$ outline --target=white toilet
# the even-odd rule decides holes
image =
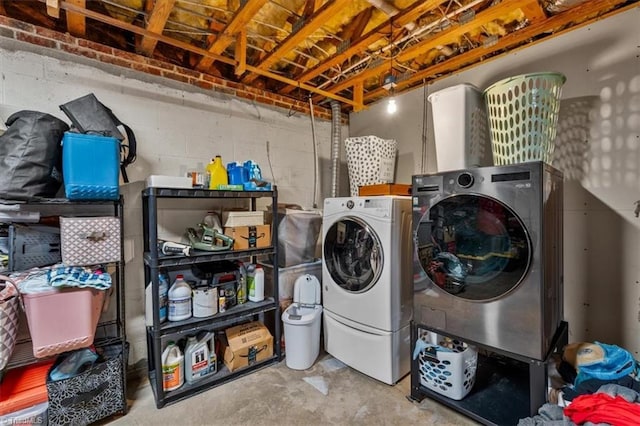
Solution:
[[[305,370],[312,366],[319,354],[321,317],[322,312],[321,299],[321,288],[320,283],[316,277],[308,273],[297,278],[294,284],[294,293],[293,304],[288,307],[282,315],[282,319],[284,323],[284,328],[286,351],[286,366],[292,369]]]

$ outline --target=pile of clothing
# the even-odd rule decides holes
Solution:
[[[573,343],[566,346],[563,351],[561,360],[557,367],[559,373],[565,381],[565,385],[550,392],[549,402],[541,407],[538,415],[520,420],[519,426],[548,425],[597,424],[601,423],[615,425],[640,425],[640,363],[626,350],[617,346],[596,342],[594,343]]]

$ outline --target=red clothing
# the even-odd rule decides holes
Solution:
[[[619,396],[613,397],[604,393],[596,393],[588,395],[582,395],[575,398],[569,406],[564,408],[564,414],[577,424],[582,424],[588,421],[595,423],[606,423],[615,426],[636,426],[640,425],[640,404],[635,403],[631,403]]]

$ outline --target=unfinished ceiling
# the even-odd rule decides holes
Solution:
[[[28,0],[13,1],[0,0],[0,14],[106,45],[297,99],[307,99],[310,93],[316,102],[335,99],[341,102],[344,111],[361,109],[392,91],[396,93],[470,67],[495,56],[562,33],[637,5],[638,1],[618,0],[254,0]]]

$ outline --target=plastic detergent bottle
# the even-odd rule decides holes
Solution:
[[[218,155],[212,159],[206,169],[210,176],[209,183],[209,189],[214,190],[219,188],[219,185],[228,185],[228,178],[227,171],[222,161],[222,157]]]
[[[161,272],[158,278],[159,290],[159,319],[161,323],[167,321],[167,308],[168,302],[167,298],[169,285],[168,284],[168,278],[166,274]],[[147,326],[153,325],[153,306],[152,285],[150,282],[145,291],[145,321]]]
[[[158,277],[159,283],[159,314],[161,323],[167,321],[168,311],[168,298],[169,282],[169,278],[165,272],[160,272]]]
[[[168,292],[168,317],[169,321],[179,321],[190,318],[192,315],[192,291],[189,284],[185,282],[182,274],[178,274],[173,284]]]
[[[250,285],[249,290],[249,300],[253,302],[259,302],[264,300],[264,271],[260,265],[256,265],[252,275],[249,281]]]
[[[178,346],[173,342],[169,342],[162,355],[163,387],[165,391],[171,391],[180,388],[184,382],[184,357]]]
[[[185,349],[185,378],[187,383],[191,384],[210,375],[212,371],[210,367],[210,342],[213,336],[212,333],[207,332],[199,339],[194,336],[189,336],[187,342]]]

